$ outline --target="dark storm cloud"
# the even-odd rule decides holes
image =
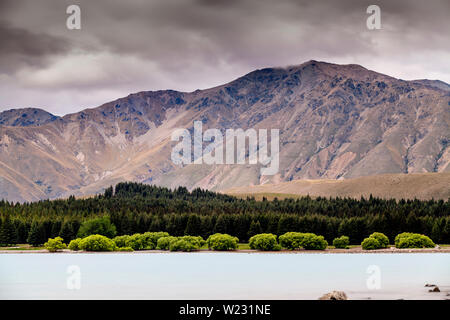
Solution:
[[[44,66],[50,56],[67,53],[70,47],[69,43],[66,39],[45,34],[37,34],[24,29],[12,27],[6,23],[0,21],[0,37],[1,41],[0,50],[0,72],[5,73],[9,73],[27,66],[40,67]]]
[[[341,63],[357,63],[380,72],[403,78],[437,78],[450,82],[450,41],[448,41],[450,0],[421,1],[417,0],[380,1],[352,0],[335,1],[271,0],[150,0],[95,0],[45,0],[41,1],[25,0],[14,1],[2,0],[0,9],[0,33],[6,47],[0,50],[0,74],[8,70],[9,78],[0,80],[0,108],[34,104],[56,110],[60,114],[107,101],[137,91],[169,88],[188,91],[220,84],[258,68],[296,64],[312,59]],[[375,2],[382,8],[382,30],[369,31],[366,27],[366,8]],[[69,30],[65,27],[66,7],[71,4],[81,5],[82,29],[77,31]]]

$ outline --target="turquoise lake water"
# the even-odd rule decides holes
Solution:
[[[378,254],[318,254],[242,253],[165,253],[53,254],[0,254],[0,299],[315,299],[332,290],[342,290],[352,299],[445,299],[450,286],[450,253]],[[428,288],[423,287],[427,282],[440,286],[442,293],[428,293]],[[80,289],[68,288],[68,282],[80,284]],[[75,274],[68,274],[69,266],[80,272]]]

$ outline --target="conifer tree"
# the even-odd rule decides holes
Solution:
[[[17,239],[17,234],[14,225],[10,219],[9,215],[6,215],[0,226],[0,244],[5,245],[12,245],[16,243]]]
[[[249,238],[257,234],[261,234],[262,233],[262,229],[260,224],[259,221],[252,220],[248,233],[248,238]]]
[[[70,243],[71,240],[75,239],[76,235],[76,234],[73,229],[73,225],[72,222],[69,221],[65,221],[62,225],[59,235],[63,240],[63,242],[67,244]]]
[[[191,235],[195,236],[196,235],[200,235],[202,230],[201,229],[201,220],[199,216],[195,215],[190,215],[187,221],[186,230],[185,228],[184,234],[187,235]]]
[[[227,233],[227,226],[226,221],[223,215],[220,215],[217,219],[214,229],[214,232],[217,233]]]
[[[35,220],[32,224],[28,235],[27,242],[33,246],[38,246],[43,244],[47,241],[45,233],[45,228],[43,224]]]

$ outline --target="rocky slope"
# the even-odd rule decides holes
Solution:
[[[25,108],[21,109],[13,109],[1,112],[0,113],[0,125],[7,126],[18,126],[22,127],[31,126],[40,126],[58,119],[58,117],[44,110],[36,108]]]
[[[303,179],[340,179],[390,173],[450,172],[450,92],[442,82],[425,80],[404,81],[368,70],[358,65],[338,65],[314,61],[310,61],[300,65],[284,68],[269,68],[255,71],[222,86],[188,93],[173,91],[140,92],[105,104],[99,107],[60,117],[30,117],[29,121],[19,121],[22,111],[0,114],[0,189],[0,198],[17,201],[24,201],[84,194],[93,194],[116,182],[130,180],[173,187],[181,185],[222,190],[234,187]],[[170,153],[176,143],[169,139],[175,128],[193,128],[193,120],[203,120],[203,130],[210,128],[226,129],[231,128],[280,129],[280,171],[275,176],[260,176],[259,165],[190,165],[179,167],[172,163]]]

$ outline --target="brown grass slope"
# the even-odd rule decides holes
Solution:
[[[374,176],[369,176],[343,180],[331,180],[327,179],[319,180],[297,180],[276,184],[272,184],[231,188],[224,192],[241,197],[254,196],[259,200],[264,196],[269,199],[273,199],[274,197],[283,198],[296,197],[309,195],[313,197],[321,196],[324,197],[345,197],[358,198],[363,197],[368,198],[371,194],[375,197],[387,199],[415,199],[428,200],[433,198],[446,200],[450,198],[450,173],[429,173],[407,174],[386,174]]]

